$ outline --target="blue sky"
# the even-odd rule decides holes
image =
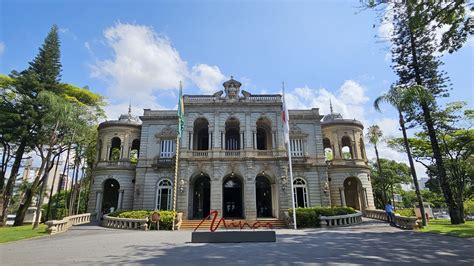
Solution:
[[[212,93],[222,88],[220,84],[231,75],[244,84],[244,89],[252,93],[275,93],[281,91],[281,81],[285,82],[290,108],[302,108],[318,107],[323,114],[329,111],[328,101],[331,97],[335,109],[346,117],[359,119],[367,125],[378,123],[387,135],[399,135],[395,113],[387,106],[382,114],[376,113],[371,106],[374,99],[382,93],[397,79],[390,68],[389,44],[380,40],[386,29],[379,26],[376,14],[372,11],[358,12],[359,1],[231,1],[99,1],[0,1],[0,73],[7,74],[13,69],[22,70],[33,59],[53,23],[59,25],[63,68],[62,81],[81,86],[88,85],[91,90],[106,96],[110,106],[106,108],[111,120],[125,112],[130,100],[135,114],[141,114],[143,108],[174,108],[176,104],[176,90],[179,80],[184,80],[186,94]],[[444,66],[454,84],[448,101],[467,100],[472,109],[474,96],[473,63],[474,46],[472,40],[455,54],[443,56]],[[404,156],[384,147],[382,156],[404,160]]]

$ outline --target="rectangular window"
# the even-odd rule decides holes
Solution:
[[[161,140],[160,154],[160,158],[172,158],[175,154],[175,147],[176,145],[174,140]]]
[[[291,155],[293,157],[302,157],[304,156],[303,141],[302,139],[290,139],[290,143]]]

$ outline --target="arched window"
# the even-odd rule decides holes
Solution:
[[[353,152],[351,144],[351,140],[350,137],[346,136],[342,137],[341,143],[342,149],[341,147],[342,154],[342,158],[345,159],[353,159]]]
[[[121,155],[121,140],[119,137],[115,137],[111,139],[111,144],[109,156],[109,160],[114,161],[116,161],[120,159]]]
[[[324,138],[323,140],[323,144],[325,159],[326,161],[330,161],[333,160],[334,156],[332,147],[329,139],[328,138]]]
[[[230,118],[226,121],[225,126],[225,149],[228,150],[239,150],[240,148],[240,121],[235,118]]]
[[[295,207],[304,208],[308,207],[307,190],[306,181],[300,178],[296,178],[293,183],[294,187]]]
[[[194,130],[193,139],[193,149],[196,150],[208,150],[209,148],[209,121],[204,118],[199,118],[195,120],[193,130]]]
[[[130,158],[129,158],[132,163],[136,163],[138,162],[139,154],[140,144],[140,140],[138,139],[134,139],[132,142],[132,146],[130,152]]]
[[[271,122],[269,119],[265,118],[261,118],[257,120],[256,125],[256,149],[261,150],[271,150],[272,148],[272,141],[271,126]]]
[[[159,210],[169,210],[171,209],[172,199],[172,185],[171,181],[167,179],[160,180],[157,186],[156,203],[156,209]]]

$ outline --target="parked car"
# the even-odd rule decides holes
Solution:
[[[14,215],[7,215],[6,225],[9,226],[13,226],[16,215],[12,214]]]

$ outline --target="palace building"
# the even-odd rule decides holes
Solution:
[[[177,112],[172,110],[155,110],[145,109],[143,115],[138,118],[132,116],[130,112],[117,120],[100,123],[98,130],[97,162],[93,174],[93,182],[90,193],[88,211],[95,214],[107,212],[112,208],[116,210],[171,210],[173,202],[173,188],[177,189],[177,211],[183,212],[183,219],[201,219],[215,209],[225,218],[255,220],[261,218],[271,218],[282,219],[291,206],[291,193],[295,194],[295,206],[300,207],[327,206],[349,206],[360,210],[374,207],[373,196],[363,137],[363,126],[358,120],[346,119],[332,111],[323,117],[317,108],[302,110],[289,110],[290,138],[294,183],[295,190],[291,191],[287,153],[284,141],[284,131],[281,118],[282,98],[280,94],[266,94],[254,95],[241,89],[241,83],[231,78],[223,84],[224,90],[211,95],[183,95],[185,126],[180,141],[178,179],[174,184],[178,119]]]

